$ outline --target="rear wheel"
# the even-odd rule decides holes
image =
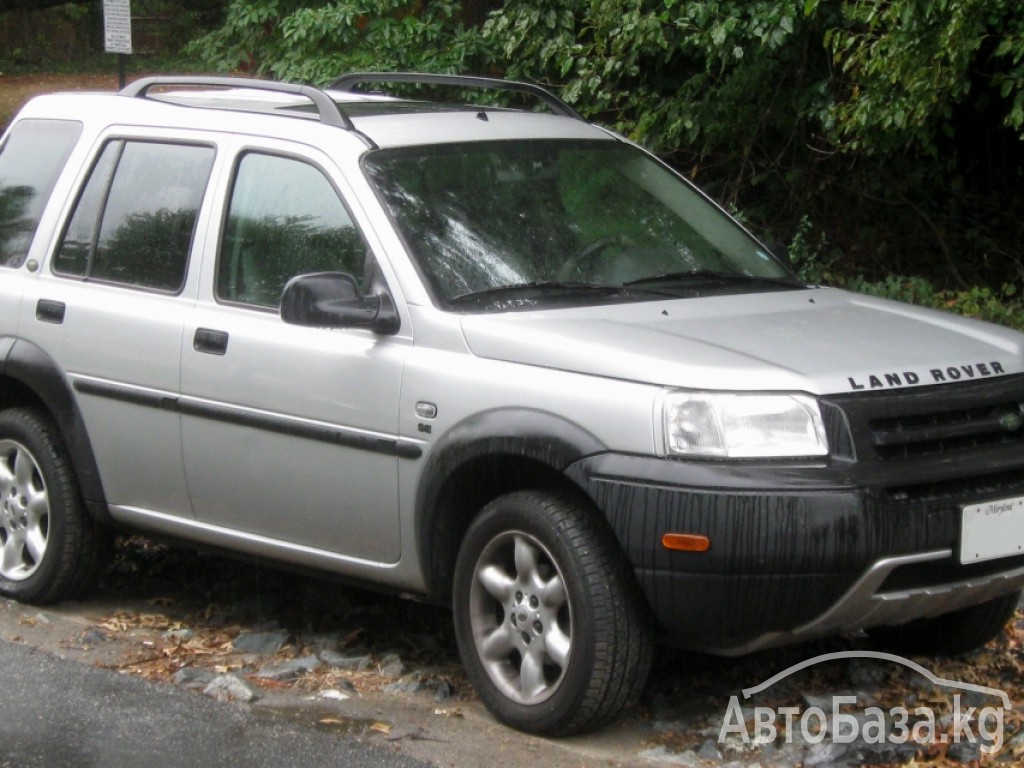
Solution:
[[[0,595],[26,602],[43,604],[76,596],[91,585],[109,545],[109,534],[92,520],[84,509],[71,462],[57,429],[46,413],[35,408],[15,408],[0,411]]]
[[[551,735],[565,735],[595,729],[610,721],[639,696],[649,669],[652,646],[649,623],[633,579],[609,530],[579,501],[565,494],[517,491],[490,503],[471,525],[462,544],[455,573],[454,612],[457,641],[467,673],[485,705],[501,721],[520,730]]]
[[[1018,591],[975,606],[935,617],[915,620],[903,625],[875,627],[868,630],[869,636],[887,648],[903,654],[923,654],[956,655],[970,652],[986,645],[1000,634],[1015,612],[1022,593]]]

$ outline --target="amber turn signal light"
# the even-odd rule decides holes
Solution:
[[[705,536],[692,534],[670,533],[665,533],[662,537],[662,544],[666,549],[679,551],[698,552],[704,552],[709,550],[711,545],[710,540]]]

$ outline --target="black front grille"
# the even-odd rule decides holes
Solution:
[[[876,458],[884,462],[940,454],[954,454],[1001,446],[1024,446],[1024,375],[1013,375],[973,382],[900,389],[822,398],[822,405],[834,451],[845,458],[854,458],[861,462]]]
[[[984,447],[1013,444],[1024,444],[1024,421],[1021,402],[1010,400],[976,407],[874,419],[869,422],[875,454],[882,460],[968,451]]]
[[[925,504],[932,508],[949,508],[965,503],[1024,495],[1024,376],[1014,375],[974,382],[863,393],[824,398],[822,404],[833,456],[850,462],[852,475],[879,489],[888,505]]]

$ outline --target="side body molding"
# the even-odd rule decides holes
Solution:
[[[108,518],[105,495],[86,427],[67,380],[54,360],[37,346],[23,340],[6,337],[0,340],[0,374],[20,383],[34,394],[49,411],[61,433],[71,457],[85,502],[94,516]]]
[[[465,525],[481,509],[473,501],[476,487],[494,489],[507,485],[509,491],[522,487],[522,481],[544,484],[546,477],[564,479],[566,469],[579,459],[606,451],[607,447],[595,436],[577,425],[549,412],[520,408],[490,410],[473,415],[448,430],[430,450],[418,483],[415,512],[416,546],[430,592],[436,596],[446,594],[449,570],[457,555],[458,542]],[[450,508],[446,501],[454,492],[470,503],[470,508]],[[537,470],[528,479],[515,474],[526,467]],[[490,499],[483,498],[480,506]]]

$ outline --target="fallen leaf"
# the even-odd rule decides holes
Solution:
[[[448,717],[456,717],[460,718],[463,717],[463,711],[459,708],[435,708],[433,714]]]

